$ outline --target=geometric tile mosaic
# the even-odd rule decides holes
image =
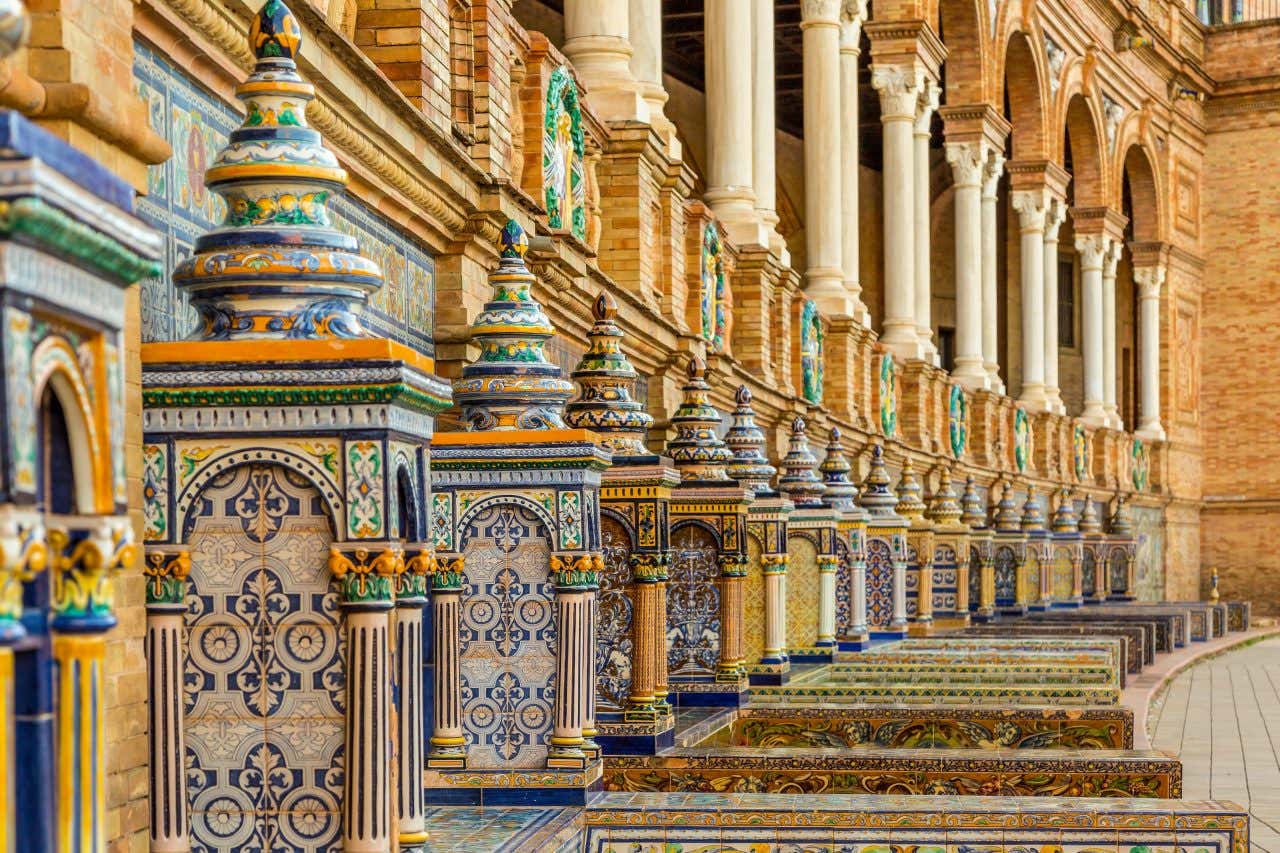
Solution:
[[[883,628],[889,626],[893,618],[893,564],[891,546],[887,540],[880,538],[868,538],[866,559],[867,613],[868,625],[873,628]]]
[[[815,647],[817,639],[819,596],[819,583],[816,547],[808,537],[792,534],[788,539],[789,563],[787,567],[786,586],[787,639],[789,647],[801,649]]]

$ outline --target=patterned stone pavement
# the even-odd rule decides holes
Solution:
[[[1184,798],[1198,800],[1230,800],[1250,806],[1251,838],[1254,853],[1280,853],[1280,637],[1273,637],[1190,667],[1175,677],[1158,706],[1152,705],[1148,729],[1154,747],[1176,752],[1184,764]]]

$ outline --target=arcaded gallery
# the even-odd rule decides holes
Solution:
[[[0,0],[0,853],[1280,853],[1280,0]]]

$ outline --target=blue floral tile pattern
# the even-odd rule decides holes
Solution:
[[[695,524],[684,524],[672,532],[673,562],[669,576],[667,634],[669,675],[673,677],[713,677],[719,655],[720,611],[718,545],[710,531]]]
[[[633,605],[626,589],[632,578],[629,562],[631,550],[630,537],[622,524],[608,515],[601,515],[601,539],[605,567],[600,577],[597,612],[596,678],[597,690],[597,710],[606,713],[623,711],[630,690],[631,677]]]
[[[893,564],[891,547],[888,541],[881,538],[868,538],[866,546],[867,554],[866,582],[867,586],[867,615],[869,628],[887,628],[893,620]]]

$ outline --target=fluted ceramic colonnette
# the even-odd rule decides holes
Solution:
[[[146,558],[146,648],[150,691],[148,730],[150,751],[150,849],[156,853],[184,853],[190,849],[187,815],[188,806],[185,769],[181,757],[185,755],[183,670],[185,635],[183,617],[186,611],[186,582],[191,566],[189,553],[184,550],[171,553],[149,549]]]

